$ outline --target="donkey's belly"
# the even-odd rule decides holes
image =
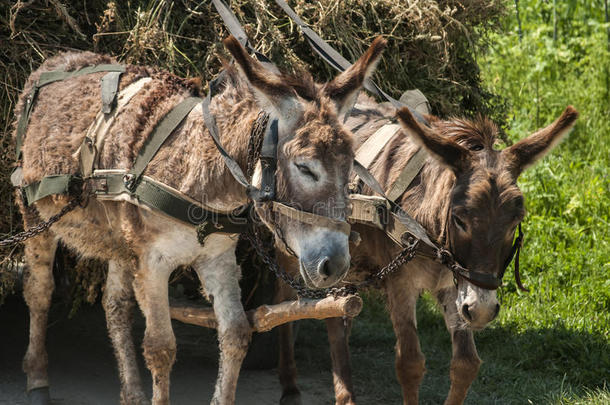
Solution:
[[[83,257],[105,260],[124,260],[130,257],[128,245],[123,233],[118,204],[114,203],[102,203],[91,199],[85,208],[78,207],[66,215],[51,228],[53,234],[67,246]],[[45,220],[59,211],[68,202],[64,198],[53,200],[52,196],[35,203],[35,207],[40,213],[41,217]]]

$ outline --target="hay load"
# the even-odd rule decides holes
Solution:
[[[21,222],[13,202],[13,191],[9,179],[14,163],[14,146],[11,138],[12,111],[27,76],[47,58],[63,50],[74,49],[90,50],[115,55],[125,62],[154,65],[182,75],[210,80],[219,71],[224,55],[219,41],[228,35],[217,13],[209,1],[187,0],[176,2],[162,0],[63,2],[58,0],[3,2],[0,8],[0,68],[3,72],[0,92],[0,238],[21,230]],[[486,33],[496,28],[505,7],[501,1],[473,0],[466,7],[462,2],[450,0],[433,1],[357,0],[312,2],[298,0],[289,2],[298,14],[317,32],[349,60],[354,60],[379,33],[389,39],[388,48],[379,66],[376,81],[395,98],[405,90],[419,88],[429,98],[434,113],[441,115],[484,113],[494,115],[489,103],[493,96],[481,88],[475,55],[484,47]],[[294,70],[311,70],[320,81],[330,78],[335,72],[312,52],[297,28],[271,0],[234,0],[231,5],[253,43],[281,67]],[[104,277],[81,277],[77,268],[67,272],[72,281],[85,286],[78,299],[95,301],[97,286]],[[0,271],[0,301],[12,288],[16,272]],[[0,249],[0,269],[20,257],[20,249]],[[87,263],[86,267],[96,267],[103,276],[103,265]],[[64,259],[62,263],[70,268],[75,265],[73,260]]]

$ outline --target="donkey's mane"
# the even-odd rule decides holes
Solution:
[[[473,120],[462,118],[453,117],[446,120],[433,120],[431,124],[433,128],[437,129],[442,136],[445,136],[471,149],[476,146],[481,146],[486,149],[492,149],[497,137],[498,131],[497,125],[487,118],[479,115]]]

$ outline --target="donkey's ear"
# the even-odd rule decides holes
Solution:
[[[373,42],[368,49],[353,65],[330,82],[324,86],[324,93],[331,98],[336,104],[339,115],[343,115],[351,107],[358,92],[363,85],[365,80],[369,78],[373,72],[387,43],[388,42],[379,35]]]
[[[224,45],[232,55],[246,78],[253,88],[261,107],[266,110],[273,109],[281,116],[292,113],[293,109],[298,108],[298,103],[294,90],[282,80],[280,76],[264,67],[260,62],[250,56],[235,37],[231,35],[223,41]]]
[[[533,164],[546,154],[562,140],[565,135],[567,135],[573,126],[579,114],[572,106],[568,106],[557,120],[548,126],[539,130],[533,134],[502,151],[502,156],[515,178],[519,176],[522,171]]]
[[[454,141],[440,135],[433,130],[417,122],[407,107],[403,107],[397,111],[397,117],[399,122],[407,134],[413,137],[416,143],[420,144],[434,157],[442,163],[450,167],[457,173],[467,170],[470,166],[470,162],[471,152]]]

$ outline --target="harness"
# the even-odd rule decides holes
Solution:
[[[275,174],[277,166],[278,122],[273,120],[267,124],[260,154],[262,173],[261,187],[257,188],[249,182],[238,164],[222,147],[213,115],[209,111],[210,102],[224,77],[223,72],[208,85],[210,90],[205,99],[190,97],[184,100],[162,118],[146,141],[129,170],[96,169],[98,145],[95,140],[86,135],[80,149],[81,173],[52,175],[27,185],[23,184],[20,166],[16,169],[11,178],[15,186],[21,187],[24,202],[26,206],[50,195],[60,194],[78,196],[86,189],[99,200],[124,200],[156,210],[187,224],[198,225],[197,233],[201,243],[211,232],[240,233],[246,230],[251,206],[244,206],[228,214],[212,210],[182,193],[143,174],[145,169],[164,142],[197,104],[201,103],[204,121],[210,135],[234,178],[244,187],[249,198],[255,204],[266,204],[273,214],[333,229],[350,235],[350,228],[347,223],[293,208],[275,200]],[[404,192],[422,168],[427,153],[421,148],[408,163],[386,195],[377,181],[366,169],[397,132],[399,128],[384,126],[372,136],[376,141],[357,151],[354,169],[357,177],[382,197],[350,195],[352,211],[348,218],[350,222],[358,222],[380,228],[404,250],[375,277],[380,278],[390,266],[394,272],[400,265],[413,258],[415,253],[441,262],[453,272],[455,282],[460,277],[487,290],[500,287],[503,274],[515,255],[515,277],[519,288],[523,289],[518,272],[519,254],[523,238],[521,228],[499,277],[467,270],[456,261],[450,251],[431,241],[424,228],[395,202]],[[16,159],[20,162],[22,142],[36,96],[40,88],[51,83],[90,73],[107,72],[101,82],[102,108],[94,125],[100,125],[117,107],[117,95],[120,76],[126,69],[121,65],[96,65],[69,72],[61,71],[43,72],[28,96],[16,132]],[[281,0],[275,0],[301,28],[311,46],[336,68],[342,71],[351,65],[320,38]],[[233,35],[264,64],[272,64],[267,58],[254,50],[232,12],[222,0],[212,0]],[[397,107],[403,107],[402,103],[384,92],[370,80],[365,83],[365,88],[384,97]],[[429,124],[418,112],[411,110],[420,123]]]
[[[123,65],[99,65],[84,68],[71,72],[60,71],[44,72],[28,96],[17,130],[17,158],[21,159],[21,146],[31,111],[40,88],[54,82],[92,73],[109,72],[102,80],[102,109],[86,135],[79,149],[80,170],[78,174],[64,174],[45,176],[41,180],[24,185],[19,166],[13,175],[14,185],[21,188],[24,204],[28,206],[37,201],[51,195],[65,195],[80,196],[84,190],[99,200],[122,200],[157,211],[187,224],[198,226],[197,233],[201,243],[210,233],[240,233],[246,230],[251,206],[244,206],[228,214],[212,210],[186,195],[143,174],[147,166],[170,135],[196,106],[201,102],[204,120],[211,136],[229,169],[238,182],[244,186],[250,199],[256,203],[269,203],[268,207],[273,214],[311,224],[321,225],[349,235],[350,228],[347,222],[299,210],[274,200],[275,196],[275,178],[277,145],[278,141],[277,120],[273,120],[267,125],[260,156],[262,168],[262,185],[260,189],[249,183],[239,166],[221,145],[216,124],[209,110],[210,101],[224,78],[223,73],[210,83],[210,91],[205,99],[190,96],[178,104],[159,121],[137,155],[130,169],[97,169],[99,147],[104,139],[94,139],[100,128],[109,127],[119,109],[125,105],[141,86],[129,89],[139,82],[130,84],[121,94],[117,104],[118,76],[113,74],[126,71]],[[109,73],[113,78],[107,80]]]
[[[453,273],[455,283],[459,277],[486,289],[497,289],[502,283],[503,274],[515,256],[515,279],[518,287],[524,291],[528,291],[521,283],[519,272],[519,255],[523,240],[523,235],[520,223],[518,227],[518,234],[514,241],[509,256],[506,260],[503,268],[498,277],[489,274],[467,270],[456,261],[450,251],[431,242],[422,227],[403,210],[395,202],[406,190],[423,166],[427,154],[422,148],[412,157],[390,188],[386,196],[380,187],[371,187],[370,182],[375,180],[370,178],[365,183],[375,191],[386,199],[390,213],[384,230],[389,237],[405,249],[409,249],[411,245],[405,242],[414,237],[424,243],[417,243],[419,254],[435,259],[446,265]],[[342,72],[351,66],[349,62],[310,28],[284,0],[273,0],[300,29],[311,48],[331,66]],[[379,153],[396,132],[392,129],[388,129],[384,126],[377,131],[372,137],[382,138],[379,143],[375,142],[371,147],[363,145],[357,153],[365,161],[360,161],[364,167],[368,167],[367,162],[372,162]],[[429,126],[427,120],[416,110],[395,99],[385,92],[375,83],[368,78],[364,84],[365,89],[379,97],[386,99],[396,108],[408,107],[411,113],[420,123]],[[371,204],[371,200],[352,197],[352,204]],[[374,202],[373,207],[359,207],[358,211],[378,212]],[[222,0],[212,0],[217,9],[221,7],[228,8]],[[375,224],[382,223],[382,218],[368,218]],[[231,32],[231,27],[223,16]],[[397,216],[396,220],[391,220],[392,216]]]

